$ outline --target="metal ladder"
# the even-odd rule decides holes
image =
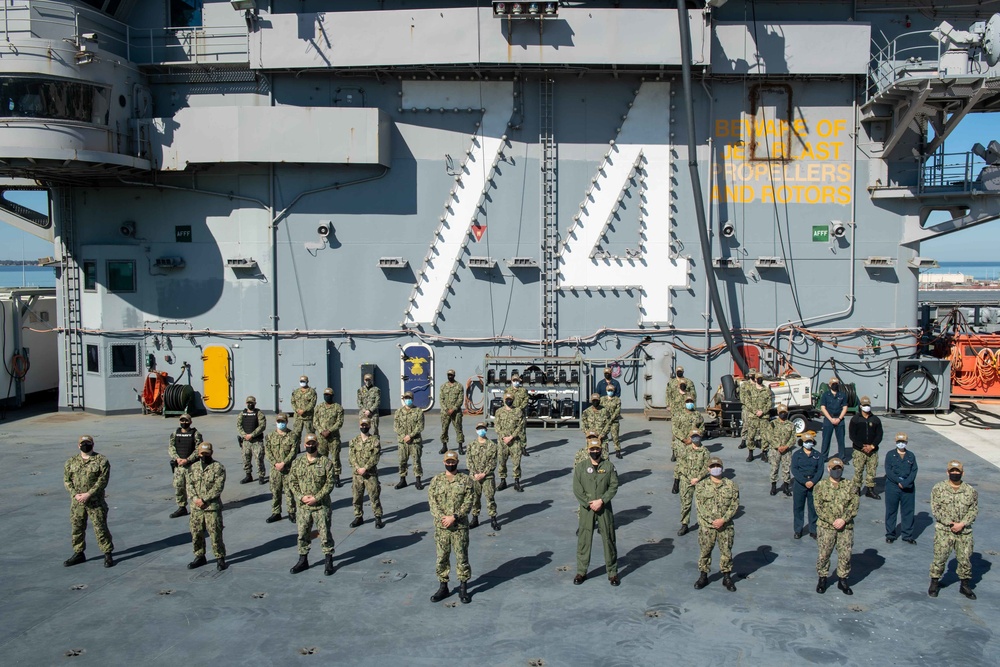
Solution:
[[[81,301],[80,268],[75,258],[74,239],[75,215],[72,189],[63,187],[59,189],[57,197],[60,247],[62,300],[62,331],[64,378],[63,384],[64,388],[65,407],[72,409],[84,409],[84,395],[83,378],[84,364],[81,325]]]
[[[558,238],[557,187],[558,158],[553,126],[554,120],[554,81],[544,74],[540,84],[540,126],[539,143],[542,149],[541,170],[542,271],[541,280],[542,292],[541,307],[542,339],[540,350],[543,356],[556,356],[555,341],[557,337]]]

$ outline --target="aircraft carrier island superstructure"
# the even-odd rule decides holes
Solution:
[[[946,156],[942,141],[967,114],[1000,110],[998,19],[974,3],[889,0],[724,2],[489,2],[377,0],[9,0],[0,13],[6,45],[0,58],[0,171],[6,188],[41,188],[50,191],[50,217],[4,203],[4,218],[52,235],[59,272],[61,407],[107,413],[134,411],[148,372],[195,387],[208,410],[226,410],[254,393],[264,408],[287,409],[301,374],[351,407],[364,368],[383,386],[383,409],[395,407],[405,386],[428,408],[447,367],[470,379],[470,403],[490,403],[515,371],[548,399],[539,418],[568,419],[607,364],[622,376],[624,409],[662,409],[666,382],[678,365],[697,384],[699,405],[708,403],[722,377],[756,367],[775,379],[792,370],[818,384],[835,372],[883,407],[896,408],[898,374],[923,345],[916,307],[921,240],[1000,217],[1000,145]]]

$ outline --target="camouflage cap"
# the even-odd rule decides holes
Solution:
[[[193,421],[191,417],[188,413],[184,413],[180,415],[179,420],[183,422],[184,421],[189,421],[187,422]]]
[[[719,457],[711,457],[708,463],[709,468],[718,466],[719,468],[724,466],[722,459]]]
[[[600,400],[600,395],[595,392],[590,395],[590,400],[592,401],[596,400]]]
[[[212,443],[208,442],[203,442],[198,445],[197,451],[199,455],[204,453],[211,454],[213,453],[213,447]]]
[[[332,396],[334,393],[333,389],[329,387],[327,387],[326,389],[325,387],[323,394]]]
[[[447,374],[449,376],[454,376],[456,375],[456,371],[453,369],[448,369]]]
[[[948,471],[955,470],[959,471],[964,472],[964,466],[959,460],[953,460],[948,463],[947,467]]]
[[[402,398],[406,399],[407,398],[413,399],[413,395],[412,392],[408,391],[402,394]]]
[[[288,417],[285,413],[281,412],[277,412],[275,418],[276,422],[286,422],[288,421]]]
[[[780,403],[776,406],[776,410],[778,413],[783,412],[788,412],[788,408],[786,404],[782,403]]]
[[[586,440],[593,439],[597,439],[599,440],[600,438],[597,432],[593,431],[588,431],[585,435]]]
[[[304,442],[318,442],[317,437],[314,433],[309,433],[305,435]]]
[[[299,377],[299,382],[304,382],[308,383],[309,379],[308,376],[304,375],[303,375]]]
[[[486,422],[478,422],[476,425],[475,429],[484,429],[488,428]]]
[[[79,439],[78,444],[82,444],[86,442],[93,444],[94,440],[92,436],[88,435],[82,435]]]
[[[685,370],[683,366],[677,366],[674,372],[681,373],[685,372]]]
[[[458,462],[459,458],[457,452],[452,450],[448,450],[444,455],[443,461],[446,463],[450,461]]]
[[[830,459],[827,463],[828,468],[831,470],[835,468],[839,467],[843,469],[844,468],[844,464],[842,460],[836,457]]]
[[[908,442],[908,435],[904,432],[897,432],[894,439],[897,442]]]
[[[371,420],[367,417],[361,417],[359,421],[359,425],[369,425],[370,427]]]
[[[257,399],[253,396],[251,395],[246,397],[245,403],[254,403],[254,405],[257,401]]]
[[[588,437],[587,442],[587,447],[588,451],[592,449],[602,449],[602,445],[600,439],[596,437]]]
[[[373,380],[373,376],[369,373],[367,373],[363,375],[363,380]]]
[[[746,378],[751,379],[755,377],[757,373],[756,369],[750,368],[746,374]]]
[[[871,399],[867,396],[862,396],[860,399],[859,404],[862,406],[871,406]]]

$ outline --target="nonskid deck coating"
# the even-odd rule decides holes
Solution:
[[[13,412],[0,428],[0,588],[3,592],[0,659],[4,665],[206,665],[210,664],[495,665],[789,664],[994,664],[999,645],[993,627],[1000,622],[1000,589],[990,571],[996,558],[998,469],[922,425],[884,418],[886,431],[907,430],[921,468],[917,480],[917,546],[883,541],[883,503],[863,497],[857,521],[850,598],[831,586],[825,595],[815,594],[816,542],[792,539],[791,498],[768,496],[768,464],[747,462],[733,439],[711,440],[708,448],[722,457],[742,489],[734,549],[737,593],[726,592],[715,573],[708,588],[696,592],[697,532],[678,538],[678,498],[670,494],[669,424],[627,415],[621,427],[626,458],[615,462],[622,485],[615,500],[621,587],[608,587],[599,543],[595,545],[589,581],[574,587],[576,521],[571,486],[571,462],[581,438],[578,429],[529,430],[531,457],[523,460],[525,493],[504,490],[497,495],[502,531],[494,534],[486,523],[471,531],[472,604],[462,605],[455,594],[438,605],[428,602],[437,585],[426,491],[391,489],[396,477],[394,443],[389,442],[380,466],[386,527],[376,532],[366,505],[366,524],[351,531],[350,485],[334,490],[333,530],[338,571],[328,578],[316,566],[294,577],[287,570],[296,561],[295,530],[287,521],[267,525],[269,487],[238,484],[243,469],[235,440],[234,413],[194,419],[227,467],[225,535],[231,569],[185,569],[191,555],[187,518],[169,520],[174,505],[165,441],[176,422],[156,417],[37,416],[20,419]],[[973,569],[978,601],[961,598],[952,562],[938,600],[926,596],[933,535],[928,496],[952,457],[965,461],[967,478],[981,493]],[[108,500],[118,566],[104,569],[89,527],[87,563],[67,569],[61,563],[70,554],[67,502],[60,475],[80,433],[91,433],[113,466]],[[427,477],[442,470],[436,438],[423,449]],[[969,431],[957,427],[943,432],[959,443]],[[436,436],[437,419],[431,417],[426,435]],[[321,560],[318,541],[313,541],[312,561]]]

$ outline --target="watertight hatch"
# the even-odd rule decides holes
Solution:
[[[232,361],[231,352],[228,347],[218,346],[210,346],[205,348],[202,358],[203,364],[203,383],[202,396],[205,407],[211,411],[227,411],[233,404],[232,368]]]

